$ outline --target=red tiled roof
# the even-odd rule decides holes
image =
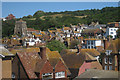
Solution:
[[[20,52],[22,53],[17,53],[18,56],[21,62],[24,67],[26,72],[30,79],[31,78],[32,80],[32,78],[36,79],[34,78],[38,78],[37,77],[34,72],[35,65],[38,60],[40,59],[38,53],[32,53]]]
[[[19,58],[26,72],[30,79],[33,78],[37,78],[36,74],[35,73],[35,72],[39,72],[42,68],[46,62],[48,60],[52,66],[54,66],[59,62],[57,61],[61,60],[66,68],[67,74],[70,74],[70,72],[64,62],[62,58],[58,52],[56,51],[50,51],[47,47],[46,49],[46,55],[47,59],[42,59],[38,53],[36,52],[21,52],[17,53],[17,55]]]
[[[80,66],[85,62],[83,61],[90,60],[97,60],[95,58],[86,52],[84,53],[72,53],[71,55],[69,51],[68,53],[70,54],[67,54],[63,55],[63,59],[68,67],[69,68],[80,68]]]
[[[32,28],[27,28],[27,31],[36,31]]]

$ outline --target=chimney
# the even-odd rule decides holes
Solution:
[[[47,59],[46,54],[46,48],[47,47],[44,46],[40,47],[40,55],[42,59]]]
[[[81,45],[79,43],[77,50],[78,48],[78,53],[80,53],[81,49]]]
[[[104,49],[108,48],[109,44],[110,44],[109,40],[103,40],[104,44]]]

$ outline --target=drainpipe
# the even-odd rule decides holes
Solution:
[[[55,80],[55,68],[53,66],[53,80]]]

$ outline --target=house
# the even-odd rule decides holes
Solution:
[[[0,80],[2,79],[2,59],[4,56],[0,54]]]
[[[13,60],[13,75],[14,75],[16,79],[58,79],[62,80],[63,78],[66,79],[67,79],[67,76],[70,75],[70,72],[67,67],[65,63],[62,58],[58,52],[59,51],[50,51],[48,48],[44,47],[40,47],[40,52],[21,52],[17,53],[14,59]]]
[[[26,38],[23,43],[23,46],[36,46],[34,45],[38,44],[42,42],[39,38],[29,37],[31,38]]]
[[[116,28],[120,27],[120,22],[109,22],[107,25],[107,26],[112,27],[118,27]]]
[[[32,29],[34,28],[27,28],[27,36],[31,36],[32,37],[34,35],[40,35],[40,31],[38,30]]]
[[[82,35],[81,34],[82,30],[80,26],[76,25],[72,25],[71,23],[71,26],[74,36],[78,37]]]
[[[103,36],[103,32],[102,29],[96,28],[87,28],[83,30],[81,34],[81,36],[86,37],[102,37]]]
[[[15,16],[13,14],[9,14],[5,19],[10,20],[15,19]]]
[[[112,27],[110,28],[109,26],[106,30],[106,32],[104,36],[107,38],[108,36],[112,36],[113,39],[116,38],[117,33],[115,32],[119,29],[118,28]]]
[[[63,31],[66,35],[66,37],[71,37],[72,31],[73,30],[69,27],[65,27],[65,25],[62,30],[63,30]]]
[[[89,49],[94,49],[92,48],[97,49],[99,47],[103,47],[104,50],[104,45],[103,40],[94,38],[87,38],[85,39],[84,39],[82,44],[82,48]]]
[[[12,58],[15,56],[7,50],[7,49],[2,46],[0,46],[0,78],[4,79],[7,78],[11,78],[12,76]]]
[[[85,51],[79,52],[77,51],[76,53],[74,49],[74,51],[70,50],[71,51],[67,50],[67,51],[63,51],[63,56],[62,54],[63,59],[65,62],[71,73],[70,78],[72,79],[79,75],[81,75],[84,71],[85,73],[86,69],[102,69],[102,68],[101,64],[97,61],[98,60],[91,55],[96,55],[98,54],[90,53],[88,52],[90,51],[86,52]]]
[[[120,69],[120,42],[119,44],[120,40],[120,39],[118,39],[110,41],[110,43],[108,47],[102,52],[101,53],[100,57],[101,61],[101,63],[103,67],[104,70],[112,70],[119,71]]]
[[[56,40],[60,40],[58,41],[64,42],[65,37],[65,33],[61,30],[63,29],[57,29],[56,27]]]
[[[75,78],[74,80],[119,80],[119,72],[117,71],[109,71],[103,70],[93,69],[89,69],[83,73]]]

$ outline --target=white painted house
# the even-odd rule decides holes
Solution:
[[[117,28],[113,27],[111,28],[107,28],[106,33],[104,36],[106,37],[110,35],[111,36],[113,37],[111,38],[116,38],[117,33],[115,32],[119,29]]]
[[[38,38],[34,39],[36,38],[28,38],[30,39],[25,39],[24,44],[24,46],[27,46],[28,43],[29,46],[33,46],[38,43],[41,43],[41,40]]]
[[[85,39],[84,43],[83,48],[90,49],[95,48],[96,50],[96,47],[101,46],[102,46],[102,41],[98,39]]]

